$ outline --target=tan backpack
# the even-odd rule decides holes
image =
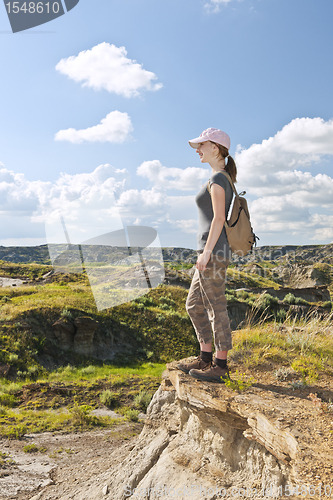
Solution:
[[[235,196],[230,217],[225,223],[225,227],[228,241],[231,251],[241,257],[246,256],[252,249],[256,242],[259,238],[255,235],[251,226],[250,216],[246,199],[242,196],[247,192],[243,192],[239,195],[228,173],[224,171],[220,172],[227,177],[232,187]],[[207,190],[211,195],[209,182],[208,181]]]

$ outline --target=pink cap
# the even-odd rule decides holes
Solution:
[[[217,143],[225,147],[229,150],[230,148],[230,137],[224,132],[218,129],[213,128],[209,128],[204,130],[198,138],[193,139],[189,141],[191,147],[196,149],[198,145],[203,142],[210,141]]]

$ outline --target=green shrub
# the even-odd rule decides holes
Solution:
[[[323,308],[331,309],[332,307],[332,302],[330,301],[325,301],[322,305]]]
[[[141,303],[145,306],[147,307],[152,306],[156,305],[155,304],[154,300],[150,297],[144,296],[137,299],[136,300],[137,303]]]
[[[26,445],[23,447],[23,451],[26,453],[34,453],[38,452],[38,447],[34,444],[28,444],[30,445]]]
[[[291,305],[294,305],[295,303],[295,299],[296,301],[295,295],[291,293],[290,293],[286,295],[283,300],[283,303]]]
[[[96,367],[92,365],[88,365],[90,366],[85,367],[80,370],[82,375],[87,375],[94,374],[96,370]]]
[[[309,305],[308,301],[307,301],[304,299],[300,297],[296,297],[295,300],[295,305]]]
[[[92,422],[94,418],[91,414],[92,407],[88,405],[85,405],[79,406],[76,402],[74,406],[70,411],[71,415],[73,424],[79,426],[86,426],[92,423]]]
[[[10,394],[14,394],[20,390],[21,389],[21,385],[13,382],[5,386],[2,386],[6,389],[3,392]]]
[[[13,353],[9,355],[8,360],[9,358],[9,363],[14,363],[18,361],[19,357],[17,354],[13,354]]]
[[[159,323],[164,323],[166,319],[166,317],[162,314],[156,314],[156,321]]]
[[[233,295],[231,295],[228,293],[225,294],[228,304],[229,303],[237,301],[237,298]]]
[[[169,310],[173,308],[168,304],[164,303],[163,303],[160,305],[160,309],[165,310]]]
[[[3,416],[7,414],[7,410],[4,406],[0,406],[0,416]]]
[[[278,310],[274,312],[274,316],[276,321],[279,323],[283,323],[286,319],[287,314],[285,310],[283,309],[278,309]]]
[[[251,387],[256,381],[253,377],[248,378],[247,380],[245,379],[246,375],[241,373],[240,373],[237,369],[233,379],[229,378],[227,378],[224,382],[226,387],[230,388],[234,391],[240,392],[245,390]]]
[[[14,395],[6,394],[0,394],[0,405],[6,406],[11,408],[15,406],[17,402],[17,400]]]
[[[134,401],[134,403],[136,407],[141,409],[143,412],[147,412],[146,411],[152,398],[152,395],[146,391],[141,391],[135,396]]]
[[[62,310],[60,317],[65,319],[72,320],[73,320],[73,316],[71,311],[66,307]],[[67,284],[62,282],[61,282],[60,284]]]
[[[38,378],[39,368],[37,365],[33,365],[33,366],[28,367],[28,376],[34,380],[36,380]]]
[[[115,403],[118,401],[119,393],[116,393],[109,390],[105,390],[99,395],[100,400],[105,406],[110,407]]]
[[[171,307],[172,307],[176,306],[176,302],[171,298],[166,296],[161,296],[159,300],[159,301],[161,304],[165,304]],[[160,306],[161,308],[163,307],[161,306]]]
[[[125,413],[124,414],[126,419],[131,421],[136,422],[139,420],[138,416],[140,411],[132,409],[127,409]]]
[[[261,310],[269,309],[272,307],[276,306],[278,303],[278,298],[274,297],[268,293],[262,293],[255,302],[256,307]]]

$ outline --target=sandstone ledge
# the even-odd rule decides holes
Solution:
[[[276,393],[259,386],[254,386],[242,393],[236,393],[221,384],[199,382],[178,370],[175,362],[167,365],[161,386],[155,394],[148,409],[144,429],[136,442],[122,461],[111,470],[92,479],[67,495],[62,496],[62,500],[119,500],[145,498],[153,499],[190,498],[194,500],[216,500],[220,498],[306,498],[300,494],[285,495],[289,485],[302,487],[316,487],[316,495],[312,493],[311,498],[318,498],[318,485],[332,486],[333,466],[333,445],[332,435],[323,424],[323,419],[332,417],[319,415],[318,410],[309,400]]]

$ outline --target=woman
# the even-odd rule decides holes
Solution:
[[[237,169],[234,161],[229,154],[230,139],[227,134],[218,129],[210,128],[203,132],[198,138],[189,141],[190,146],[195,148],[200,157],[201,163],[209,163],[212,169],[212,174],[208,182],[201,189],[195,199],[199,210],[198,255],[195,273],[193,277],[186,304],[186,308],[195,329],[200,346],[200,356],[194,361],[190,363],[179,363],[177,368],[200,380],[221,382],[229,376],[227,364],[227,351],[232,348],[231,332],[227,309],[227,303],[225,295],[225,284],[226,272],[231,256],[231,252],[228,242],[224,225],[229,210],[233,195],[233,191],[229,181],[222,171],[230,175],[232,181],[236,182]],[[215,357],[213,362],[212,355],[212,329],[214,338],[215,350]]]

